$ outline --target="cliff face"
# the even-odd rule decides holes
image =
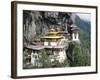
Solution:
[[[73,16],[74,13],[64,12],[54,12],[38,11],[30,11],[24,10],[23,13],[23,41],[24,45],[30,44],[34,41],[36,41],[40,40],[41,37],[43,37],[44,33],[53,28],[54,29],[60,28],[61,29],[64,31],[68,31],[70,34],[70,29],[68,28],[70,28],[72,24],[74,24],[80,28],[79,36],[80,40],[80,44],[74,43],[75,42],[70,42],[69,45],[68,49],[66,50],[66,54],[68,58],[67,62],[69,65],[70,66],[90,66],[91,64],[91,36],[90,38],[91,34],[91,30],[90,32],[91,26],[89,21],[89,23],[85,21],[84,21],[81,19],[76,15]]]
[[[23,28],[24,26],[23,31],[24,35],[23,33],[24,39],[23,37],[24,41],[24,42],[29,43],[29,44],[33,41],[40,38],[42,35],[43,37],[43,34],[49,30],[51,28],[58,28],[58,27],[66,31],[71,24],[73,23],[71,19],[71,13],[57,12],[51,12],[37,11],[28,11],[24,10],[23,13]]]

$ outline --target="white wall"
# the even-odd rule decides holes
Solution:
[[[0,0],[0,80],[14,80],[10,78],[11,58],[11,10],[10,12],[11,8],[10,9],[11,5],[11,0]],[[81,80],[79,79],[84,80],[100,80],[100,69],[99,69],[99,73],[97,74],[80,75],[67,76],[57,77],[51,77],[49,78],[50,77],[40,78],[35,78],[34,80]],[[79,4],[83,5],[81,4],[88,5],[98,5],[99,7],[99,11],[100,9],[100,0],[29,0],[31,1],[35,1],[39,2],[37,1],[44,2],[58,3],[75,4]],[[100,36],[98,36],[98,45],[100,45]],[[28,80],[33,80],[32,78],[27,78],[29,79],[25,79]],[[98,15],[99,21],[97,22],[100,22],[100,16]],[[97,28],[99,29],[97,30],[100,30],[100,26],[100,25],[98,25],[99,27]],[[98,65],[100,68],[100,61],[99,63],[98,61]],[[100,54],[98,54],[98,58],[99,56],[100,57],[100,55]],[[100,31],[97,33],[100,34]],[[100,14],[100,10],[99,12],[98,14]],[[99,61],[98,59],[99,62],[100,60],[100,58],[99,57]],[[98,52],[98,53],[100,52],[100,51]],[[24,80],[23,78],[22,80]]]

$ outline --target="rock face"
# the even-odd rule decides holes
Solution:
[[[90,40],[91,40],[90,36],[91,32],[89,31],[91,27],[88,23],[80,19],[79,17],[75,16],[73,18],[73,14],[75,13],[63,12],[56,12],[40,11],[32,11],[24,10],[23,13],[23,41],[24,47],[28,45],[29,44],[35,44],[33,45],[37,44],[34,42],[37,41],[39,42],[41,37],[43,37],[44,33],[48,32],[51,29],[57,30],[55,29],[62,29],[60,30],[65,31],[71,34],[72,34],[71,29],[72,31],[72,27],[73,25],[71,24],[74,24],[80,28],[80,35],[79,33],[80,42],[79,44],[75,42],[69,41],[71,42],[68,42],[69,45],[67,49],[66,50],[67,60],[65,65],[70,66],[90,66],[91,64],[91,54],[90,56],[91,47]],[[48,60],[48,56],[47,56],[44,54],[42,59],[44,62],[47,58],[48,62],[45,64],[48,64],[50,67],[50,63],[47,63],[51,60]],[[46,51],[43,51],[43,53],[47,53],[46,52]],[[58,62],[57,62],[53,64],[56,64],[57,63],[58,66]],[[42,44],[42,39],[41,42]],[[46,57],[44,57],[44,56],[46,56]],[[46,66],[47,68],[47,65]]]
[[[44,11],[46,12],[42,11],[28,11],[24,10],[23,13],[23,31],[24,35],[23,33],[24,39],[23,37],[24,41],[24,45],[25,43],[29,44],[33,41],[39,39],[42,35],[43,37],[43,34],[49,30],[51,28],[61,28],[63,30],[67,31],[69,26],[73,23],[71,19],[71,15],[72,15],[71,13],[57,12],[48,12]]]

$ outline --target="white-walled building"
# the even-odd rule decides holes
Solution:
[[[54,60],[60,61],[58,62],[63,63],[66,58],[67,58],[66,54],[65,50],[66,51],[65,47],[69,46],[64,44],[65,42],[64,41],[68,40],[66,36],[66,39],[65,36],[62,35],[65,35],[65,32],[63,31],[57,31],[59,32],[52,31],[54,32],[50,31],[52,32],[47,32],[44,36],[43,38],[42,36],[42,39],[44,43],[45,48],[48,50],[52,51],[49,56],[51,60],[52,63]],[[67,35],[68,34],[66,34],[66,35]]]
[[[31,55],[31,59],[30,63],[34,66],[41,66],[41,62],[40,64],[39,60],[41,52],[41,49],[42,51],[45,47],[41,45],[36,46],[30,45],[29,44],[26,48],[31,50],[30,57]]]
[[[69,42],[70,42],[74,41],[79,42],[79,28],[73,25],[70,27],[70,31],[59,31],[61,30],[57,31],[56,32],[53,28],[51,31],[46,32],[43,36],[42,38],[41,36],[40,42],[44,43],[41,45],[37,44],[39,45],[30,45],[25,48],[27,48],[32,50],[30,55],[31,57],[31,61],[30,63],[34,66],[41,66],[41,63],[39,62],[39,58],[41,50],[44,49],[47,53],[47,54],[51,61],[52,62],[56,60],[60,62],[61,63],[62,63],[67,59],[66,50],[68,48]],[[35,41],[34,44],[36,44]]]
[[[79,28],[75,27],[74,27],[70,30],[72,30],[72,41],[79,41]]]

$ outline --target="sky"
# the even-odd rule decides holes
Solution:
[[[91,14],[82,13],[78,13],[75,15],[77,15],[82,19],[88,21],[92,20],[91,19]]]

